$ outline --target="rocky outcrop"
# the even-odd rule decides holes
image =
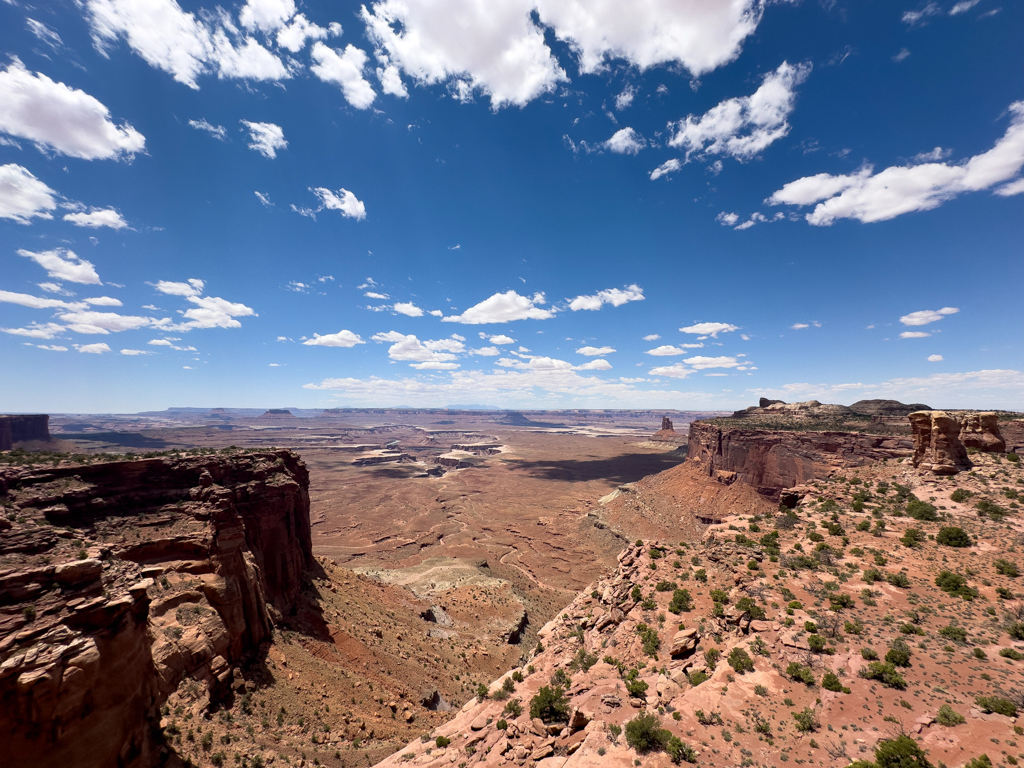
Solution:
[[[939,475],[951,475],[971,467],[966,451],[959,438],[961,426],[957,419],[944,411],[919,411],[909,415],[913,434],[914,444],[913,463],[915,467]]]
[[[773,500],[778,500],[783,489],[817,479],[825,479],[838,469],[861,466],[877,460],[913,455],[913,442],[904,438],[853,433],[778,431],[731,428],[698,421],[690,424],[687,461],[705,474],[727,483],[739,480],[757,489],[759,493]]]
[[[0,451],[12,450],[14,443],[24,441],[50,441],[49,423],[49,415],[0,415]]]
[[[663,416],[661,428],[651,436],[650,440],[656,442],[662,442],[676,444],[681,444],[686,442],[686,434],[681,434],[675,431],[672,420],[667,416]]]
[[[923,410],[931,410],[930,406],[918,403],[910,404],[905,404],[895,400],[879,399],[857,401],[848,407],[856,414],[884,417],[906,417],[913,412]]]
[[[993,412],[968,413],[962,417],[959,438],[962,444],[967,448],[973,448],[983,452],[1002,452],[1006,450],[1006,442],[1000,432],[997,413]]]
[[[743,418],[751,416],[772,416],[810,420],[835,419],[850,415],[852,411],[845,406],[836,404],[823,404],[816,400],[794,403],[786,403],[782,401],[761,398],[758,406],[753,406],[733,413],[733,418]]]
[[[198,681],[211,701],[223,695],[232,683],[234,667],[267,640],[274,624],[297,609],[305,572],[312,564],[307,471],[299,458],[289,450],[224,456],[154,459],[41,469],[11,468],[0,470],[0,499],[7,516],[0,572],[0,741],[10,765],[141,767],[158,763],[160,706],[183,680]]]

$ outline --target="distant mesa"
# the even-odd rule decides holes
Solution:
[[[740,418],[759,415],[796,416],[802,417],[825,418],[841,417],[853,413],[850,409],[845,406],[836,404],[823,404],[816,400],[793,403],[786,403],[780,400],[769,400],[765,398],[761,398],[758,406],[752,406],[733,413],[733,417]]]
[[[656,442],[677,443],[681,444],[687,442],[687,437],[676,432],[671,419],[667,416],[663,416],[662,420],[661,429],[656,432],[652,435],[651,440]]]
[[[295,418],[292,412],[287,409],[269,409],[259,418]]]
[[[218,407],[210,409],[210,413],[226,413],[228,409],[221,407]]]
[[[928,411],[933,409],[929,406],[921,403],[905,404],[895,400],[879,399],[861,400],[849,406],[850,410],[861,415],[895,417],[906,417],[917,411]]]
[[[0,415],[0,451],[12,450],[15,442],[35,441],[50,442],[51,438],[49,431],[49,415],[43,414],[34,414],[30,415]]]
[[[445,406],[445,410],[487,411],[498,411],[502,409],[498,406],[482,404],[454,404]]]
[[[785,405],[785,401],[779,400],[774,400],[762,397],[759,401],[759,408],[765,408],[769,406],[778,404]]]

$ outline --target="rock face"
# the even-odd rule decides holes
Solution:
[[[915,467],[941,475],[952,475],[971,466],[965,449],[959,438],[961,425],[957,419],[944,411],[920,411],[910,414],[909,418],[913,432],[914,444],[913,463]]]
[[[665,415],[662,420],[661,430],[665,430],[674,431],[672,422],[670,418]]]
[[[968,413],[961,419],[960,441],[967,448],[974,448],[983,452],[1002,452],[1006,450],[1006,443],[999,429],[998,416],[995,412]]]
[[[0,415],[0,451],[12,449],[15,442],[35,440],[42,441],[51,441],[48,425],[49,415]]]
[[[307,472],[299,457],[287,450],[220,457],[157,459],[44,469],[18,468],[0,470],[0,501],[16,524],[3,533],[0,566],[0,736],[6,764],[61,768],[68,766],[140,768],[158,763],[160,704],[186,679],[198,681],[212,701],[227,692],[234,666],[267,639],[274,623],[297,609],[305,572],[312,564]]]
[[[914,444],[910,440],[894,437],[850,433],[777,431],[725,428],[699,421],[690,424],[687,462],[696,466],[706,475],[719,478],[724,482],[742,481],[756,488],[759,493],[773,500],[779,500],[781,490],[816,479],[824,479],[837,469],[860,466],[882,459],[912,456]]]
[[[912,404],[905,404],[894,400],[874,399],[872,400],[863,400],[856,402],[849,406],[850,410],[858,414],[873,416],[898,417],[906,417],[913,412],[923,410],[931,410],[930,406],[918,403]]]

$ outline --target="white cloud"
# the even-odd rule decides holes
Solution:
[[[668,345],[659,346],[653,349],[645,351],[645,353],[654,356],[674,356],[688,354],[687,350],[693,348],[700,348],[704,347],[704,343],[696,343],[692,344]]]
[[[717,221],[724,226],[735,226],[740,218],[736,212],[720,212],[716,217],[716,221]]]
[[[186,299],[198,307],[186,310],[183,314],[188,322],[174,326],[178,330],[204,329],[217,327],[222,328],[241,328],[241,323],[235,317],[256,316],[255,310],[240,303],[231,302],[219,297],[205,297],[191,296]]]
[[[96,306],[122,306],[122,302],[115,298],[103,296],[104,297],[86,298],[82,299],[86,304]]]
[[[805,329],[811,326],[806,323],[796,323],[792,325],[791,324],[790,328],[796,330],[801,329]]]
[[[395,303],[392,308],[394,312],[413,317],[421,317],[425,312],[410,301],[405,303]]]
[[[675,158],[673,158],[666,161],[649,173],[649,176],[652,181],[672,173],[681,169],[682,165],[681,161]]]
[[[80,309],[86,306],[83,302],[68,302],[63,300],[42,298],[31,295],[0,290],[0,302],[6,303],[10,303],[37,309],[59,308],[72,309]]]
[[[497,356],[501,353],[497,347],[491,346],[471,350],[470,353],[480,356]]]
[[[155,285],[156,290],[164,294],[189,297],[198,296],[203,292],[205,285],[204,281],[197,279],[190,279],[186,283],[160,280]]]
[[[634,100],[636,93],[636,89],[628,85],[615,97],[615,107],[617,111],[622,111],[629,107]]]
[[[343,96],[350,105],[358,109],[368,109],[375,99],[376,95],[370,83],[364,78],[363,73],[369,58],[365,52],[349,44],[342,53],[318,41],[313,47],[311,54],[315,63],[310,70],[322,81],[338,85],[342,90]]]
[[[82,345],[77,348],[78,352],[90,354],[101,354],[111,352],[111,348],[105,343],[93,343],[95,344]]]
[[[929,332],[917,331],[907,331],[900,333],[900,338],[908,339],[913,338],[921,338],[930,337],[932,334]]]
[[[939,362],[944,360],[943,356],[938,354],[935,354],[928,356],[927,361],[930,362]]]
[[[429,315],[437,317],[443,317],[443,311],[439,310],[432,310],[428,311]]]
[[[700,117],[690,116],[668,126],[674,131],[667,144],[686,150],[687,158],[692,154],[715,154],[731,156],[740,160],[750,160],[772,143],[788,134],[790,127],[787,120],[795,105],[795,88],[806,80],[811,70],[811,64],[792,65],[784,61],[776,71],[768,74],[763,83],[751,96],[733,98],[722,102]]]
[[[68,351],[68,347],[59,345],[35,345],[39,348],[44,350],[60,352],[64,352]]]
[[[645,341],[653,341],[657,340],[661,338],[659,334],[650,334],[642,338]]]
[[[691,366],[696,370],[701,370],[711,368],[734,368],[742,364],[734,357],[724,356],[712,357],[700,356],[690,357],[682,361]]]
[[[1001,196],[1010,196],[1024,193],[1024,176],[1014,181],[997,188],[994,193]]]
[[[519,295],[513,289],[503,293],[497,293],[465,311],[460,315],[445,317],[441,321],[472,324],[502,323],[526,319],[549,319],[555,315],[555,310],[544,309],[536,305],[545,304],[544,293],[537,293],[532,298]]]
[[[164,346],[173,347],[174,345],[170,340],[164,339],[153,339],[146,343],[155,346]]]
[[[902,16],[902,21],[912,26],[922,23],[924,19],[941,13],[941,10],[937,4],[933,2],[929,2],[918,10],[904,12]]]
[[[313,338],[305,340],[302,344],[312,346],[320,346],[349,348],[359,344],[365,344],[359,335],[347,330],[342,330],[336,333],[324,335],[314,334]]]
[[[679,330],[684,333],[706,336],[710,336],[717,339],[717,333],[724,333],[739,330],[739,327],[728,323],[710,322],[704,322],[681,328]]]
[[[294,0],[248,0],[239,13],[239,22],[247,29],[270,33],[283,27],[296,11]]]
[[[410,363],[410,367],[421,370],[452,370],[460,368],[460,364],[457,363],[430,361],[415,363]]]
[[[457,359],[457,354],[465,350],[464,344],[456,339],[446,339],[421,341],[414,335],[406,335],[393,331],[375,334],[372,338],[376,343],[389,342],[393,345],[388,350],[390,360],[414,363],[445,363]]]
[[[266,157],[272,159],[276,157],[277,151],[287,148],[288,143],[284,136],[283,129],[276,124],[263,122],[252,122],[245,120],[240,121],[249,131],[250,135],[249,148],[254,150]]]
[[[494,345],[504,345],[516,343],[514,339],[506,335],[494,335],[488,337],[486,333],[480,332],[481,339],[487,337],[490,343]]]
[[[958,313],[960,309],[952,307],[944,307],[938,310],[928,310],[916,311],[900,317],[900,322],[905,325],[914,326],[926,325],[940,320],[946,316]]]
[[[94,41],[99,51],[106,54],[108,47],[120,38],[124,38],[130,47],[149,64],[172,75],[175,80],[196,90],[199,75],[214,72],[220,77],[277,81],[292,76],[281,60],[251,37],[241,36],[226,13],[201,13],[198,20],[194,14],[185,12],[175,0],[85,0]]]
[[[32,259],[47,271],[48,276],[60,280],[82,284],[102,284],[92,263],[79,257],[72,251],[62,248],[58,248],[50,251],[34,252],[21,249],[17,252],[20,256]]]
[[[574,311],[585,310],[599,310],[603,304],[609,304],[616,307],[632,301],[644,301],[643,289],[634,283],[622,289],[613,288],[600,291],[594,295],[580,295],[569,301],[569,308]]]
[[[274,205],[271,201],[268,193],[262,193],[258,191],[254,191],[254,193],[262,204],[267,207],[271,207]]]
[[[54,196],[58,194],[25,168],[16,164],[0,165],[0,218],[7,218],[21,224],[29,224],[32,218],[52,219],[51,211],[58,207]]]
[[[967,12],[978,4],[981,0],[961,0],[961,2],[957,2],[949,11],[949,15],[958,15]]]
[[[389,294],[384,294],[376,292],[369,291],[363,294],[365,297],[377,300],[386,300],[390,298]]]
[[[581,365],[574,368],[577,370],[608,370],[612,369],[612,365],[605,359],[601,358],[602,359],[596,359]]]
[[[638,154],[640,150],[646,146],[646,142],[632,127],[626,127],[617,131],[613,136],[603,143],[604,147],[613,152],[621,154]]]
[[[118,230],[128,227],[127,223],[116,209],[110,208],[105,209],[91,208],[88,212],[82,211],[67,214],[62,218],[76,226],[94,228],[107,227]]]
[[[0,332],[23,337],[39,339],[51,339],[65,331],[64,327],[55,323],[33,323],[23,328],[0,328]]]
[[[901,62],[911,55],[910,51],[904,47],[897,54],[892,57],[893,61],[897,63]]]
[[[320,209],[338,210],[343,217],[361,220],[366,219],[366,211],[365,204],[361,201],[351,192],[343,188],[339,189],[336,193],[326,188],[319,187],[310,189],[321,201]]]
[[[616,352],[616,349],[609,346],[596,347],[590,346],[585,346],[576,350],[576,353],[586,356],[602,356]]]
[[[387,65],[389,66],[376,68],[376,74],[381,84],[381,88],[384,93],[401,98],[408,98],[409,94],[407,89],[401,78],[400,71],[395,65]]]
[[[286,49],[292,53],[297,53],[304,48],[308,40],[323,40],[330,34],[329,30],[308,21],[304,14],[298,14],[292,20],[290,24],[280,29],[277,34],[276,41],[278,46]]]
[[[686,378],[694,371],[680,363],[677,363],[670,366],[663,366],[651,368],[649,374],[653,376],[664,376],[672,378]]]
[[[76,333],[87,334],[99,334],[103,335],[137,329],[153,325],[156,321],[149,317],[122,315],[111,312],[102,312],[87,310],[77,310],[60,313],[57,318],[66,323],[68,328]]]
[[[198,120],[189,120],[188,123],[193,128],[204,131],[221,141],[226,141],[226,127],[210,124],[205,118]]]
[[[16,57],[5,71],[0,71],[0,102],[4,105],[0,113],[0,132],[31,141],[42,151],[51,151],[82,159],[115,159],[132,156],[144,150],[145,138],[129,124],[117,126],[111,121],[109,111],[100,101],[82,91],[54,81],[42,73],[30,73]]]
[[[43,23],[31,18],[26,18],[26,25],[34,36],[53,50],[56,51],[63,46],[63,42],[56,31]]]
[[[150,351],[131,349],[122,349],[120,352],[121,355],[130,356],[149,355],[154,353]]]
[[[785,185],[768,199],[767,203],[804,206],[817,203],[815,210],[804,217],[815,226],[831,226],[837,219],[848,218],[867,223],[887,220],[909,212],[930,210],[964,193],[984,190],[1015,179],[1024,165],[1024,101],[1012,103],[1008,110],[1011,116],[1010,125],[992,149],[958,164],[932,162],[906,166],[892,166],[876,174],[870,164],[853,174],[835,176],[825,173],[799,179]]]

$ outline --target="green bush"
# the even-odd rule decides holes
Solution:
[[[638,753],[643,754],[653,751],[666,749],[672,734],[669,731],[660,727],[660,719],[652,713],[642,712],[625,724],[626,743]]]
[[[962,503],[966,501],[975,494],[967,490],[958,488],[951,494],[950,498],[953,502]]]
[[[730,666],[734,669],[736,673],[741,674],[754,671],[754,664],[751,658],[747,652],[741,648],[735,647],[730,653],[727,660]]]
[[[997,521],[1002,519],[1006,512],[1003,507],[988,500],[982,499],[976,503],[975,508],[981,517],[988,517]]]
[[[932,504],[913,498],[906,505],[905,510],[907,515],[912,518],[921,521],[935,521],[938,519],[936,514],[937,510]]]
[[[815,686],[815,677],[811,669],[803,666],[796,662],[791,662],[787,667],[786,674],[794,680],[802,682],[809,686]]]
[[[1024,622],[1019,621],[1013,622],[1007,625],[1007,632],[1012,639],[1017,640],[1024,640]]]
[[[986,712],[993,712],[1010,717],[1015,717],[1017,713],[1017,708],[1013,701],[996,695],[990,696],[978,696],[975,700],[978,706]]]
[[[972,759],[965,764],[963,768],[993,768],[993,765],[988,755],[983,753],[977,757]]]
[[[698,686],[710,678],[708,675],[701,671],[696,671],[688,674],[688,681],[690,685],[694,687]]]
[[[969,587],[966,578],[959,574],[944,570],[935,578],[935,584],[948,594],[961,596],[964,600],[971,600],[979,595],[976,588]]]
[[[961,528],[954,526],[942,527],[936,537],[936,542],[941,545],[957,548],[961,548],[970,547],[972,543],[969,535]]]
[[[793,712],[792,714],[797,730],[801,732],[813,732],[819,727],[819,723],[814,711],[806,706],[801,712]]]
[[[999,651],[999,656],[1005,658],[1015,661],[1019,661],[1024,659],[1024,654],[1012,648],[1004,648]]]
[[[906,681],[897,671],[895,666],[889,662],[883,662],[873,661],[866,667],[860,670],[860,676],[865,679],[876,680],[880,682],[886,687],[902,690],[906,689]]]
[[[675,589],[673,593],[672,599],[668,607],[669,611],[675,614],[691,611],[693,608],[691,595],[687,589]]]
[[[954,710],[947,704],[943,704],[939,709],[936,718],[937,722],[941,725],[947,727],[954,727],[965,722],[964,716]]]
[[[998,574],[1011,577],[1017,577],[1021,574],[1017,565],[1010,561],[1001,558],[994,561],[993,566]]]
[[[540,688],[536,696],[531,700],[530,709],[530,718],[540,718],[544,723],[568,722],[569,716],[569,702],[560,686],[549,687],[545,686]]]
[[[878,768],[931,768],[931,765],[926,758],[925,753],[915,740],[905,735],[901,735],[894,739],[880,741],[875,750],[875,762]]]
[[[885,657],[885,661],[896,666],[905,667],[910,667],[910,662],[911,652],[907,643],[901,638],[897,638],[892,644]]]
[[[964,628],[951,623],[939,630],[939,634],[943,637],[959,642],[965,642],[967,638],[967,632]]]
[[[843,688],[840,678],[834,672],[826,672],[823,677],[821,684],[824,689],[834,692],[840,692]]]
[[[506,704],[503,711],[503,714],[509,715],[517,719],[522,713],[522,705],[519,699],[511,699]]]
[[[908,528],[904,533],[900,540],[903,545],[908,548],[915,548],[925,541],[927,537],[923,532],[918,529],[912,528]]]
[[[713,602],[725,604],[729,602],[728,594],[724,590],[715,588],[711,590],[709,594]]]
[[[863,647],[860,652],[862,656],[865,660],[877,660],[878,656],[877,652],[873,648]]]
[[[636,628],[637,635],[641,636],[644,653],[653,658],[657,658],[658,652],[660,648],[660,639],[657,631],[644,623],[639,623]]]
[[[1006,455],[1007,460],[1012,463],[1019,463],[1020,459],[1018,454],[1014,452],[1008,452]]]
[[[757,620],[764,620],[767,618],[766,613],[762,607],[755,602],[753,598],[745,596],[736,601],[735,606],[738,611],[749,614],[752,619]]]
[[[655,588],[657,592],[663,592],[672,591],[677,588],[677,583],[663,580],[658,582]]]
[[[450,739],[444,736],[439,735],[435,740],[435,746],[440,749],[446,748],[450,745],[451,741]]]
[[[909,588],[911,584],[909,577],[904,572],[897,572],[895,573],[887,574],[885,578],[890,585],[900,588]]]
[[[697,752],[691,747],[683,742],[677,737],[673,735],[668,740],[665,750],[673,762],[677,764],[682,762],[695,763],[697,760]]]

